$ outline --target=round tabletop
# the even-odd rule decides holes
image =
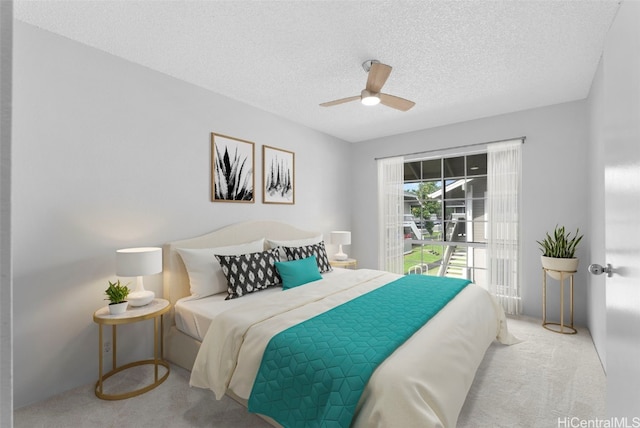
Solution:
[[[125,324],[153,318],[162,315],[170,310],[170,304],[168,300],[157,298],[146,305],[137,307],[129,306],[126,311],[121,314],[113,315],[110,314],[108,305],[99,309],[94,313],[93,318],[94,322],[101,324],[112,325]]]

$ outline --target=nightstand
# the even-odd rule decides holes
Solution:
[[[355,259],[349,258],[345,260],[331,260],[329,261],[331,266],[333,267],[351,269],[357,269],[357,260]]]
[[[97,310],[92,317],[99,327],[99,378],[96,384],[95,393],[99,398],[107,400],[118,400],[133,397],[144,393],[156,387],[165,381],[170,371],[169,363],[162,359],[163,351],[163,326],[162,315],[169,311],[171,307],[169,301],[162,299],[154,299],[151,303],[140,307],[130,307],[124,313],[116,315],[110,315],[108,306]],[[116,329],[117,325],[129,324],[150,319],[154,319],[154,358],[130,363],[117,368],[117,338]],[[154,365],[154,380],[151,384],[133,391],[117,394],[104,394],[103,389],[103,382],[110,377],[127,369],[146,364]],[[103,325],[112,325],[112,370],[103,375]],[[166,373],[160,378],[158,374],[158,366],[166,367]],[[160,320],[160,329],[158,325]]]

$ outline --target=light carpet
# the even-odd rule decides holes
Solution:
[[[509,320],[509,329],[523,342],[510,346],[492,343],[480,366],[459,418],[458,427],[480,428],[485,427],[549,427],[570,426],[564,422],[570,419],[586,421],[605,418],[605,376],[588,331],[580,328],[577,335],[561,335],[542,328],[539,320],[519,318]],[[165,427],[169,428],[194,427],[221,427],[238,428],[269,427],[268,424],[228,397],[218,402],[210,391],[188,387],[189,372],[173,365],[170,375],[162,385],[140,396],[120,401],[106,401],[98,399],[93,392],[94,384],[80,387],[35,404],[14,411],[14,424],[15,428],[94,427]],[[152,371],[140,366],[139,373],[127,374],[125,382],[141,382],[147,376],[152,376]],[[132,386],[117,381],[108,386],[113,389]]]

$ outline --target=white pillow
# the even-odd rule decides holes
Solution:
[[[267,239],[267,243],[271,249],[278,247],[301,247],[320,243],[323,239],[322,235],[318,235],[318,236],[293,240],[275,240]],[[286,261],[288,260],[282,248],[280,248],[280,261]]]
[[[218,293],[227,292],[227,282],[219,262],[216,260],[215,255],[238,255],[264,251],[264,238],[251,242],[232,246],[198,249],[176,248],[182,258],[189,276],[190,285],[191,299],[197,299],[209,296]]]

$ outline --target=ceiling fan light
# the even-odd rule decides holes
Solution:
[[[361,101],[363,105],[370,106],[374,106],[380,103],[380,99],[378,97],[374,96],[367,96],[369,97],[362,98],[362,100]]]
[[[361,102],[363,105],[370,106],[374,106],[380,103],[380,99],[378,94],[374,94],[369,92],[369,91],[364,90],[361,97]]]

